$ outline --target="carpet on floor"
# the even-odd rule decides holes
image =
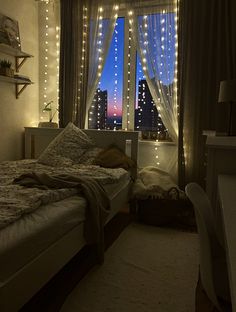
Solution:
[[[58,312],[63,304],[68,295],[82,278],[87,274],[92,267],[98,266],[94,252],[94,248],[91,246],[86,246],[73,258],[34,296],[21,308],[19,312]],[[120,212],[105,226],[104,232],[105,246],[106,251],[118,237],[125,227],[132,222],[133,216],[125,212]]]
[[[145,225],[137,223],[130,223],[123,231],[118,238],[106,252],[105,257],[105,263],[101,266],[95,266],[77,285],[69,295],[61,308],[60,312],[133,312],[191,312],[195,311],[195,293],[198,277],[199,252],[198,237],[196,233],[186,232],[173,229],[163,228]]]

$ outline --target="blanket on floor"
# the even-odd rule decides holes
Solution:
[[[157,198],[164,199],[178,199],[186,197],[185,193],[181,190],[179,188],[175,183],[172,178],[169,174],[161,170],[156,167],[151,166],[147,166],[138,172],[138,176],[134,185],[133,194],[134,198],[141,199],[153,198],[153,199]]]

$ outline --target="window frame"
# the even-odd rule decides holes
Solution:
[[[124,18],[124,38],[123,79],[122,109],[122,130],[126,130],[135,131],[135,119],[136,97],[136,71],[137,63],[136,65],[137,58],[138,48],[133,36],[131,36],[130,63],[130,67],[128,67],[129,61],[129,56],[128,58],[129,50],[129,16],[128,12],[133,10],[133,14],[132,18],[136,20],[139,15],[159,14],[168,7],[168,10],[171,14],[170,8],[173,7],[173,13],[174,11],[174,5],[169,4],[169,1],[163,0],[162,4],[158,5],[153,1],[146,1],[141,4],[140,5],[140,1],[136,7],[134,2],[130,8],[124,3],[120,5],[120,7],[117,18]],[[128,75],[129,77],[135,77],[135,79],[129,79]],[[128,82],[129,84],[129,91],[128,88]],[[138,10],[134,9],[138,8]]]

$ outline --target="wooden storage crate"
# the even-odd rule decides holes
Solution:
[[[194,213],[193,206],[186,196],[186,198],[171,199],[163,198],[150,198],[144,199],[136,199],[136,205],[137,217],[138,221],[151,225],[173,227],[196,231],[196,226]]]

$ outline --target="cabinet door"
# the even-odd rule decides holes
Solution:
[[[222,140],[219,142],[217,142],[217,136],[216,139],[216,144],[212,145],[207,144],[207,168],[206,187],[206,191],[214,209],[216,205],[217,189],[217,182],[219,174],[236,174],[236,136],[235,139],[235,146],[234,144],[226,144],[228,140],[228,137],[222,137]],[[234,140],[230,140],[233,142]]]

